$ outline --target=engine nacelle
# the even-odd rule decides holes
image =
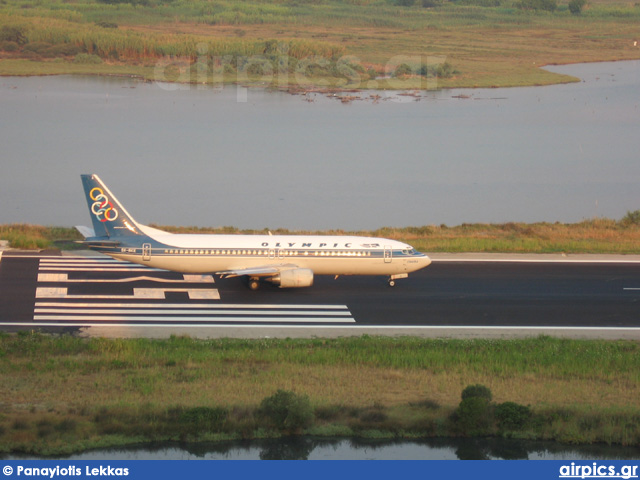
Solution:
[[[294,288],[309,287],[313,285],[314,274],[312,270],[301,268],[291,269],[281,271],[278,275],[277,275],[268,279],[272,284],[279,285],[280,288]]]

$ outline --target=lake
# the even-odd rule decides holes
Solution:
[[[601,445],[575,446],[563,445],[551,442],[530,441],[496,438],[463,439],[443,438],[416,440],[374,440],[307,437],[291,437],[278,439],[211,443],[141,445],[124,448],[105,449],[63,457],[73,460],[192,460],[196,459],[211,460],[440,460],[603,460],[621,460],[640,459],[639,448]],[[3,457],[9,459],[34,458],[33,456],[14,456]]]
[[[231,86],[223,88],[186,87],[110,77],[0,77],[0,143],[2,147],[0,185],[0,223],[22,222],[66,226],[90,224],[79,177],[81,173],[98,173],[139,222],[169,225],[236,226],[241,228],[338,229],[372,229],[389,226],[519,221],[574,222],[598,216],[617,218],[640,207],[640,134],[640,61],[548,67],[580,78],[580,83],[543,87],[433,91],[407,97],[396,92],[363,92],[361,99],[347,102],[322,94],[300,95]]]

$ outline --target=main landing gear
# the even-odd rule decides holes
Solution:
[[[259,278],[253,277],[254,278],[249,278],[247,282],[247,286],[250,290],[254,291],[258,290],[260,286],[260,282]]]

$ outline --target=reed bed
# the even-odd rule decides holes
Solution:
[[[180,34],[148,34],[127,30],[97,27],[89,24],[80,24],[55,18],[28,17],[13,15],[0,17],[0,27],[14,27],[24,31],[25,43],[46,43],[52,45],[74,45],[86,53],[98,55],[102,58],[126,61],[154,61],[166,57],[185,57],[193,61],[199,57],[250,56],[264,54],[267,41],[255,39],[240,39]],[[282,40],[277,41],[291,58],[301,59],[313,56],[331,58],[344,54],[344,47],[324,42],[300,39]]]

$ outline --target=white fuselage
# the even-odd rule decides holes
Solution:
[[[409,245],[393,240],[369,237],[347,236],[258,235],[218,235],[170,234],[152,229],[144,229],[154,243],[130,244],[104,252],[116,258],[157,268],[187,273],[208,273],[267,266],[294,265],[299,268],[307,268],[320,275],[393,275],[412,272],[430,265],[429,257],[416,251]]]

